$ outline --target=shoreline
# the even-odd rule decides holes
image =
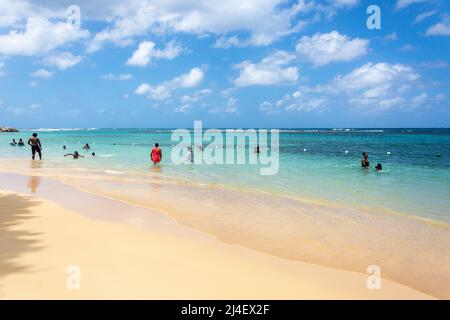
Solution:
[[[152,222],[152,231],[123,223],[93,219],[76,212],[65,209],[55,202],[0,189],[2,215],[0,222],[0,235],[6,248],[0,267],[0,299],[10,298],[41,299],[61,298],[78,299],[82,298],[169,299],[389,299],[428,299],[432,297],[402,285],[383,279],[381,290],[368,290],[366,286],[367,275],[355,272],[338,270],[307,263],[279,258],[240,246],[223,243],[213,237],[185,227],[162,215],[150,213]],[[79,265],[81,272],[81,290],[68,290],[66,286],[67,279],[66,270],[69,265]],[[107,199],[113,210],[117,203]]]
[[[285,193],[279,190],[272,191],[255,187],[251,188],[246,186],[218,183],[187,180],[182,178],[164,177],[163,180],[155,179],[154,183],[165,184],[169,186],[183,186],[197,188],[215,189],[219,190],[252,194],[259,194],[296,201],[306,204],[328,207],[347,207],[344,203],[323,198],[308,198],[290,193]],[[118,172],[108,169],[104,171],[92,172],[93,168],[76,168],[77,174],[70,176],[65,173],[62,174],[54,172],[43,174],[34,170],[42,168],[40,167],[31,167],[29,171],[22,172],[15,168],[8,167],[7,169],[0,168],[0,173],[12,173],[18,175],[37,175],[45,178],[57,180],[68,185],[75,186],[67,181],[71,178],[83,178],[92,177],[114,181],[125,181],[128,183],[141,183],[148,180],[136,180],[136,177],[127,179],[127,172]],[[450,227],[450,220],[444,220],[434,217],[421,216],[416,214],[384,207],[358,204],[348,205],[363,212],[377,211],[389,215],[396,215],[439,226]],[[0,165],[19,159],[27,162],[31,161],[27,158],[0,158]],[[90,191],[80,189],[80,191],[88,192]],[[83,172],[89,176],[82,176]],[[46,160],[36,160],[37,162]],[[59,168],[62,169],[70,169],[68,168]]]
[[[143,188],[127,184],[127,194],[123,193],[124,184],[107,182],[104,186],[97,181],[80,180],[31,176],[27,182],[27,176],[14,174],[5,175],[0,173],[8,184],[7,188],[22,193],[33,193],[33,179],[41,180],[41,186],[34,187],[36,195],[63,204],[65,209],[81,213],[90,218],[125,223],[135,219],[137,227],[151,225],[151,219],[145,219],[144,214],[137,214],[137,218],[127,213],[120,215],[95,214],[96,208],[102,208],[97,199],[106,198],[111,201],[120,201],[122,205],[151,211],[169,218],[178,225],[212,236],[220,242],[232,245],[238,245],[270,255],[294,261],[306,262],[335,269],[353,271],[364,273],[368,265],[380,265],[386,279],[414,288],[440,298],[448,297],[448,266],[450,262],[445,257],[448,235],[448,226],[434,225],[397,216],[374,212],[369,213],[342,208],[318,207],[304,204],[301,209],[298,202],[264,197],[252,199],[245,198],[247,203],[237,207],[238,211],[231,209],[230,203],[243,194],[205,188],[196,191],[183,185],[179,186],[150,183]],[[272,205],[283,205],[287,212],[274,220],[273,212],[260,205],[266,200]],[[84,196],[88,195],[96,200],[87,198],[82,201],[89,203],[93,210],[87,210],[68,196],[74,192]],[[403,265],[412,259],[416,260],[405,274]],[[203,197],[201,207],[195,200],[199,196]],[[429,272],[434,274],[433,280],[428,279]],[[255,212],[246,214],[246,207]],[[149,197],[153,199],[152,203],[144,199]],[[417,261],[418,251],[421,257]],[[398,225],[402,225],[402,229],[398,229]],[[432,245],[433,250],[428,249]]]

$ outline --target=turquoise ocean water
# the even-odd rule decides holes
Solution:
[[[42,141],[45,161],[69,172],[80,170],[99,172],[108,175],[126,175],[129,179],[144,180],[156,174],[165,178],[271,192],[320,201],[389,209],[422,217],[450,222],[450,129],[284,129],[280,131],[279,148],[279,173],[271,176],[261,176],[258,165],[196,165],[190,164],[176,165],[171,162],[170,153],[175,142],[171,140],[171,130],[164,129],[25,129],[18,133],[0,133],[0,158],[30,158],[30,148],[8,146],[12,138],[27,140],[32,132],[37,132]],[[159,142],[164,154],[161,170],[156,172],[150,168],[149,152],[154,142]],[[362,151],[369,152],[371,170],[362,170],[359,165]],[[77,150],[86,157],[78,160],[63,157],[64,153]],[[383,165],[383,172],[376,172],[372,169],[378,162]],[[81,150],[84,143],[88,143],[92,146],[89,152]],[[96,152],[96,157],[89,156],[91,152]],[[67,146],[66,152],[62,148],[63,144]]]

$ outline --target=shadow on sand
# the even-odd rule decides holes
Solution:
[[[36,238],[40,234],[17,229],[15,228],[25,220],[33,218],[31,208],[39,204],[39,202],[34,200],[30,197],[14,194],[9,194],[5,195],[0,195],[0,298],[2,294],[1,286],[3,277],[13,273],[30,271],[32,267],[23,264],[18,261],[22,254],[41,249]]]

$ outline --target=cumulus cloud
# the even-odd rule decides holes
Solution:
[[[312,36],[303,36],[296,45],[296,51],[300,58],[304,61],[312,63],[315,66],[322,66],[337,61],[350,61],[367,53],[369,41],[368,40],[359,38],[351,39],[347,36],[341,34],[336,31],[331,31],[333,32],[323,34],[317,33]]]
[[[147,95],[150,99],[162,100],[167,99],[171,97],[173,91],[179,88],[190,88],[198,86],[202,81],[204,77],[204,72],[199,68],[192,68],[188,73],[180,75],[171,80],[163,82],[160,85],[152,86],[146,83],[144,83],[138,86],[135,91],[135,94],[142,95]]]
[[[47,70],[43,69],[39,69],[30,74],[32,77],[41,78],[47,79],[53,76],[53,72],[51,72]]]
[[[253,63],[249,61],[243,61],[235,66],[239,71],[238,77],[234,80],[234,84],[239,87],[242,87],[256,85],[266,85],[289,84],[295,83],[299,77],[299,73],[297,67],[287,66],[290,63],[295,59],[295,55],[282,51],[278,51],[264,58],[259,63]]]
[[[168,42],[163,50],[157,49],[155,47],[155,43],[151,41],[145,41],[140,43],[138,48],[127,61],[127,65],[143,67],[148,65],[152,59],[166,59],[171,60],[178,56],[182,52],[182,48],[177,42],[173,41]]]
[[[421,88],[417,82],[420,77],[418,73],[411,67],[401,64],[377,63],[367,63],[343,75],[339,75],[328,83],[311,87],[303,85],[290,95],[286,95],[275,102],[265,101],[260,106],[260,110],[266,113],[294,110],[299,111],[321,111],[332,106],[340,105],[361,108],[370,111],[388,110],[393,108],[412,109],[424,105],[427,100],[427,94],[413,95]]]
[[[174,0],[137,0],[125,3],[117,3],[109,16],[114,17],[111,24],[96,34],[90,43],[88,48],[90,52],[98,50],[109,42],[119,46],[127,46],[133,44],[133,37],[148,35],[149,33],[164,34],[177,32],[195,34],[201,36],[212,34],[220,36],[227,36],[227,46],[236,44],[232,33],[245,33],[247,38],[239,40],[239,44],[252,45],[258,46],[271,44],[282,37],[298,31],[304,26],[305,21],[298,18],[299,15],[313,14],[315,10],[323,9],[329,6],[334,8],[339,6],[332,3],[325,5],[316,5],[314,1],[301,0],[294,3],[289,3],[284,0],[272,0],[244,1],[238,0],[218,1],[200,0],[180,3]],[[337,2],[347,5],[357,2],[354,0],[340,0]]]
[[[74,55],[71,53],[66,51],[64,52],[58,53],[54,53],[50,55],[44,59],[44,63],[47,65],[54,66],[61,70],[65,70],[74,66],[79,63],[82,59],[82,57],[78,55]]]
[[[31,17],[27,19],[24,30],[18,29],[11,30],[6,34],[0,35],[0,54],[7,55],[19,55],[30,56],[45,53],[67,44],[89,37],[89,31],[77,28],[65,22],[50,22],[48,19]]]
[[[400,64],[378,63],[376,64],[372,63],[368,63],[356,69],[343,76],[337,76],[333,83],[333,90],[340,90],[349,91],[369,89],[381,86],[392,86],[395,84],[412,82],[418,79],[419,77],[415,70],[408,66]]]

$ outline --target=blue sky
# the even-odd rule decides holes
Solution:
[[[205,127],[446,127],[450,125],[450,3],[444,0],[367,1],[363,0],[295,1],[276,0],[182,1],[168,0],[32,1],[0,0],[0,124],[28,128],[51,127],[192,127],[194,120],[202,120]],[[368,30],[366,9],[373,3],[381,8],[381,29]],[[72,9],[67,12],[68,5],[77,5],[81,15],[79,28]]]

